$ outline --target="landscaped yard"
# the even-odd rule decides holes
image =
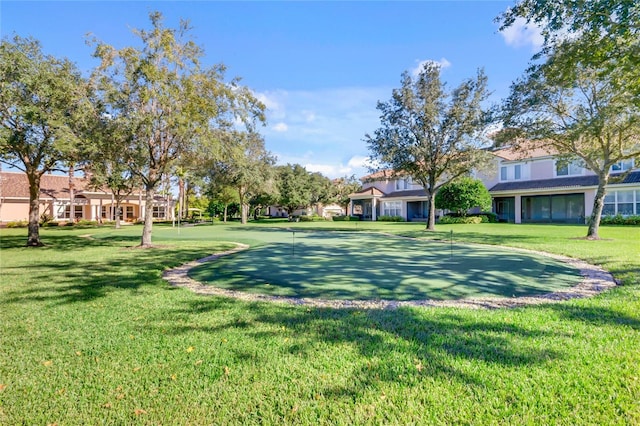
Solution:
[[[130,249],[139,242],[140,228],[110,229],[42,229],[44,249],[25,249],[26,230],[0,230],[0,424],[88,424],[103,423],[178,424],[385,423],[640,424],[640,227],[602,227],[602,241],[584,241],[585,228],[573,226],[479,225],[440,226],[437,233],[424,233],[422,224],[365,223],[296,223],[296,256],[284,253],[293,246],[293,236],[267,224],[214,226],[185,228],[156,227],[154,235],[158,248],[148,250]],[[453,229],[455,244],[482,243],[528,248],[578,257],[599,264],[614,274],[624,285],[594,298],[514,309],[476,310],[453,308],[403,308],[395,310],[336,309],[249,302],[197,294],[169,286],[161,277],[162,270],[233,246],[230,242],[250,243],[256,254],[281,246],[281,260],[313,262],[316,256],[304,248],[330,245],[329,229],[382,231],[393,234],[446,241]],[[339,250],[362,249],[358,267],[376,259],[366,242],[384,250],[386,242],[364,233],[349,238]],[[410,262],[415,252],[418,262],[426,262],[423,252],[433,243],[402,240],[403,254],[388,262]],[[329,249],[316,259],[327,268],[332,263]],[[252,261],[250,251],[234,256],[242,265]],[[326,239],[318,245],[307,244],[304,237]],[[314,294],[322,287],[311,273]],[[349,291],[367,294],[353,282]],[[216,269],[203,267],[201,271],[210,274]],[[277,264],[268,273],[276,274]]]

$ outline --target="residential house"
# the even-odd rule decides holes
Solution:
[[[484,182],[492,197],[492,208],[501,221],[519,223],[584,223],[591,214],[598,183],[597,176],[576,162],[570,163],[562,162],[554,152],[548,149],[534,149],[524,154],[508,148],[491,151],[495,158],[494,168],[491,172],[473,174]],[[351,195],[349,214],[360,216],[364,220],[376,220],[380,215],[399,216],[408,221],[424,221],[427,215],[427,199],[424,189],[419,185],[412,182],[410,177],[390,170],[384,170],[361,178],[364,189]],[[640,169],[636,169],[632,159],[615,164],[611,170],[611,177],[604,203],[603,215],[640,215]]]
[[[131,222],[143,219],[145,211],[144,191],[134,191],[121,202],[120,211],[116,212],[114,196],[108,191],[100,189],[93,189],[89,187],[87,178],[72,178],[74,199],[72,204],[69,177],[62,175],[44,174],[41,179],[40,192],[40,214],[52,217],[54,221],[89,220],[97,221],[106,220],[115,220],[116,214],[120,214],[122,220]],[[29,187],[26,174],[19,172],[0,172],[0,223],[24,220],[28,220],[29,212]],[[160,220],[172,220],[175,202],[170,198],[157,196],[153,205],[153,218]],[[70,210],[73,203],[73,212]]]

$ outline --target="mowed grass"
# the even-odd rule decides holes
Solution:
[[[640,424],[640,228],[606,228],[601,229],[602,241],[584,241],[585,227],[496,225],[440,226],[436,233],[425,233],[420,224],[358,224],[358,228],[429,239],[447,239],[451,229],[457,242],[479,242],[544,250],[590,260],[611,271],[624,284],[595,298],[517,309],[485,310],[403,308],[396,310],[321,309],[281,304],[250,303],[224,298],[199,296],[187,290],[173,288],[161,279],[162,270],[230,247],[232,240],[266,248],[277,239],[269,224],[185,228],[180,230],[156,227],[154,238],[159,247],[147,250],[129,248],[138,243],[141,228],[72,230],[43,228],[44,249],[25,249],[26,230],[0,230],[0,424],[431,424]],[[355,229],[354,223],[299,224],[296,229]]]

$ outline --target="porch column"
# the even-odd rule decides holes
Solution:
[[[522,197],[520,195],[516,195],[515,198],[514,209],[516,210],[514,211],[515,217],[515,223],[518,224],[522,223],[521,220],[522,210],[521,205],[522,201]]]
[[[348,216],[353,215],[353,201],[350,199],[347,211],[344,213]]]
[[[377,219],[377,211],[376,213],[377,207],[377,200],[378,199],[374,198],[372,200],[372,221],[376,221]]]

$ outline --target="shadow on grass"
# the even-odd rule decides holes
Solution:
[[[26,277],[27,285],[19,286],[19,290],[5,292],[2,299],[6,303],[18,303],[32,301],[46,301],[63,304],[67,303],[88,302],[105,296],[109,292],[117,289],[135,292],[145,286],[167,286],[161,275],[163,270],[210,254],[221,249],[219,245],[214,248],[200,247],[189,247],[185,248],[161,246],[150,249],[142,249],[132,245],[140,240],[137,236],[111,235],[97,239],[82,238],[75,235],[49,235],[47,247],[39,248],[39,255],[34,263],[30,264],[29,258],[23,258],[21,267],[5,267],[3,271],[3,281],[22,280]],[[25,247],[23,253],[28,254],[32,250]],[[225,244],[222,249],[230,248]]]
[[[419,242],[391,237],[373,236],[352,238],[352,234],[346,234],[310,232],[299,234],[297,242],[270,244],[199,266],[189,273],[196,280],[232,290],[281,296],[331,299],[388,300],[443,300],[495,296],[505,297],[539,295],[575,285],[580,279],[578,270],[548,258],[493,248],[482,248],[456,244],[452,245],[433,242]]]

